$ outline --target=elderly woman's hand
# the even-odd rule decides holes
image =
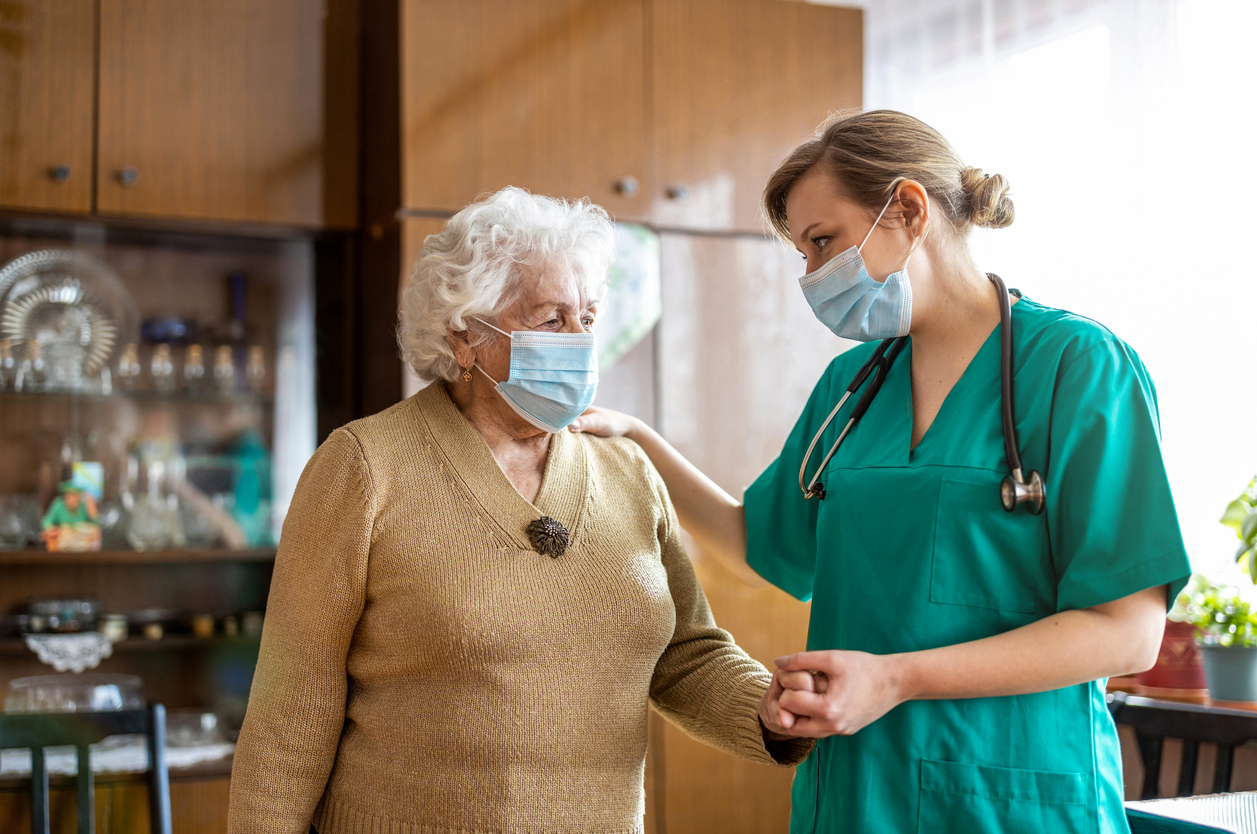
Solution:
[[[588,409],[579,417],[569,425],[569,430],[575,432],[584,432],[602,437],[625,436],[632,438],[643,425],[639,419],[623,413],[595,406]]]
[[[795,737],[790,728],[797,719],[794,715],[781,708],[780,701],[783,692],[790,690],[812,693],[825,690],[817,688],[817,679],[808,671],[792,671],[784,672],[780,670],[774,673],[769,688],[761,701],[759,712],[761,723],[771,736],[782,739]]]

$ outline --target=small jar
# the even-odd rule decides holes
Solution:
[[[241,621],[242,631],[245,636],[252,637],[257,637],[261,635],[263,628],[263,612],[253,611],[243,613]]]
[[[125,640],[128,634],[128,623],[124,614],[106,614],[101,617],[99,624],[99,631],[112,643],[117,643]]]
[[[214,637],[215,627],[215,621],[213,615],[207,614],[198,614],[191,617],[191,628],[194,636],[201,639],[207,639]]]
[[[239,622],[236,616],[228,616],[223,619],[223,632],[224,636],[231,638],[237,637],[239,633]]]

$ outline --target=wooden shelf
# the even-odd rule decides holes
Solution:
[[[139,564],[179,564],[205,562],[268,562],[274,559],[276,552],[275,548],[260,548],[236,550],[217,548],[213,549],[184,549],[147,551],[113,550],[90,552],[51,552],[33,549],[19,550],[0,550],[0,566],[31,565]]]
[[[115,655],[119,653],[144,652],[169,650],[256,647],[260,644],[260,637],[249,636],[200,638],[187,634],[166,635],[160,640],[151,640],[141,637],[131,637],[113,644],[113,651]],[[0,638],[0,655],[32,654],[21,637]]]
[[[231,403],[254,403],[267,407],[273,406],[275,396],[268,392],[250,392],[246,391],[223,393],[208,390],[192,392],[179,390],[168,392],[149,390],[132,390],[118,389],[108,394],[92,391],[74,391],[56,390],[33,392],[17,392],[9,390],[0,393],[0,401],[31,402],[77,399],[81,401],[126,401],[201,405]]]

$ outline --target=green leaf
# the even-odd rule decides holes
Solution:
[[[1246,543],[1251,545],[1257,535],[1257,512],[1251,512],[1243,520],[1239,531],[1241,539]]]
[[[1240,499],[1236,499],[1229,504],[1219,522],[1239,532],[1244,521],[1252,512],[1252,507],[1247,503]]]

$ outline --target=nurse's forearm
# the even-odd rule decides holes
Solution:
[[[1164,625],[1166,591],[1163,585],[1093,608],[1063,612],[1006,633],[963,644],[893,656],[899,669],[902,700],[992,697],[1042,692],[1093,680],[1145,671],[1155,663]]]
[[[647,455],[664,480],[682,526],[704,550],[711,554],[725,567],[751,586],[758,587],[768,584],[748,565],[746,558],[746,525],[743,505],[693,465],[659,434],[643,422],[635,420],[626,436],[635,441]]]

